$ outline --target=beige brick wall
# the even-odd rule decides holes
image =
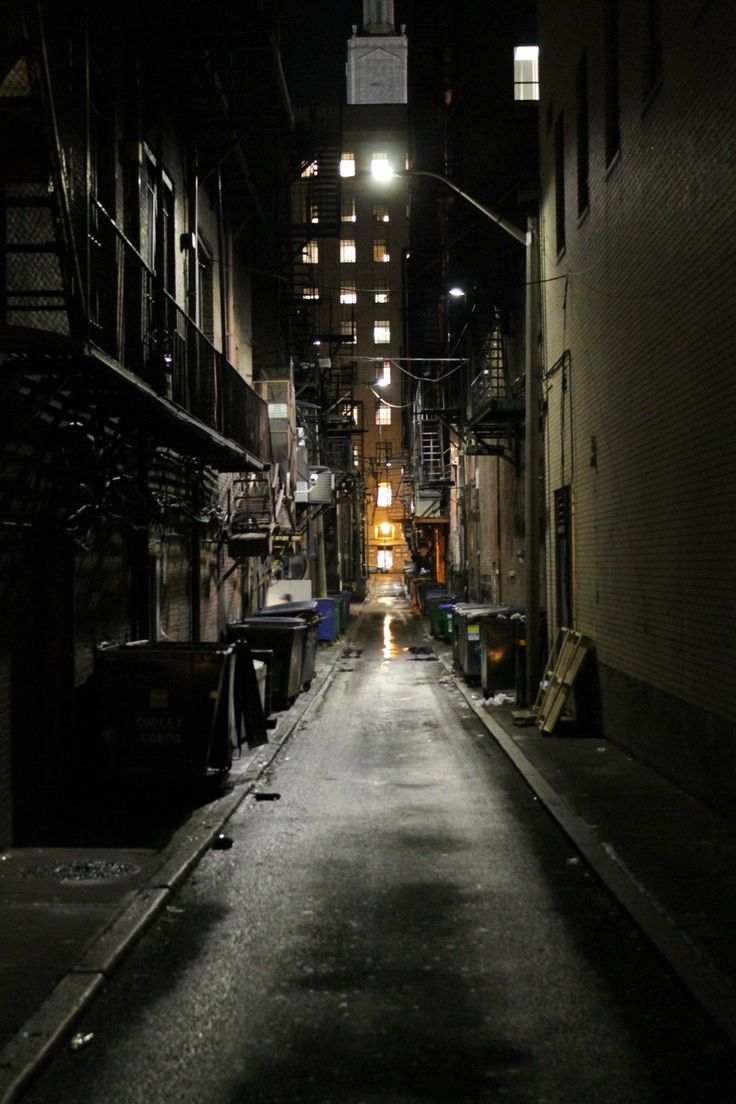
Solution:
[[[577,627],[593,636],[601,663],[718,717],[731,718],[735,707],[734,648],[736,497],[736,379],[732,357],[736,294],[732,273],[736,244],[734,202],[736,69],[731,45],[736,39],[736,8],[724,2],[664,4],[663,81],[646,104],[642,94],[642,4],[620,0],[621,156],[606,174],[603,147],[602,32],[587,1],[539,4],[542,91],[543,285],[547,370],[569,349],[572,360],[565,391],[560,370],[547,379],[547,467],[548,509],[556,486],[574,484]],[[590,121],[590,209],[581,220],[577,215],[575,69],[583,49],[588,52]],[[563,110],[565,129],[566,252],[558,258],[555,245],[553,130],[547,126]],[[554,598],[554,541],[548,541],[548,593]]]

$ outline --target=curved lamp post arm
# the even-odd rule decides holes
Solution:
[[[408,170],[402,173],[396,173],[395,175],[410,178],[422,176],[437,180],[453,191],[479,210],[522,244],[528,245],[527,232],[512,224],[475,198],[466,192],[448,178],[440,174],[425,170]]]

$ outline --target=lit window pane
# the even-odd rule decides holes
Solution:
[[[381,384],[385,386],[391,383],[391,361],[383,361],[382,367],[382,371],[380,379]]]
[[[538,66],[539,50],[538,46],[519,46],[514,48],[514,100],[539,100],[539,73]]]
[[[385,239],[375,239],[373,245],[373,261],[381,263],[390,261],[390,256],[388,246],[388,241]]]
[[[386,344],[390,343],[391,337],[389,320],[375,320],[373,329],[374,341],[377,344]]]
[[[378,507],[390,507],[392,500],[392,489],[390,483],[378,483],[376,503]]]
[[[379,569],[385,569],[390,570],[393,566],[393,553],[391,549],[379,549],[377,553],[377,565]]]
[[[389,178],[391,174],[391,169],[388,160],[387,152],[376,152],[372,154],[371,165],[371,173],[377,180],[385,180]]]
[[[386,283],[376,283],[374,290],[374,303],[389,303],[389,285]]]
[[[389,211],[388,204],[383,203],[373,204],[373,215],[374,221],[383,222],[389,222]]]
[[[309,162],[303,169],[301,173],[302,178],[305,178],[318,175],[318,164],[316,160],[315,161]]]
[[[344,222],[356,222],[356,211],[355,196],[342,196],[341,201],[341,220]]]
[[[356,283],[352,281],[341,281],[340,298],[340,302],[344,304],[353,304],[357,302],[357,296]]]
[[[355,331],[354,322],[351,320],[344,320],[340,322],[340,334],[345,343],[354,343],[355,339]]]
[[[354,153],[343,152],[341,156],[339,169],[341,177],[351,177],[355,176],[356,169]]]
[[[302,263],[315,264],[319,263],[319,246],[317,241],[311,241],[304,244],[302,251]]]
[[[306,286],[302,288],[302,298],[306,300],[315,300],[319,299],[319,291],[317,287],[311,286]]]
[[[344,263],[356,263],[356,244],[355,240],[342,239],[340,242],[340,261]]]
[[[387,426],[391,424],[391,407],[383,403],[378,403],[376,410],[376,425],[383,426]]]

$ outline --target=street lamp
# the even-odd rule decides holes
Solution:
[[[525,247],[525,310],[524,333],[525,355],[525,522],[526,544],[526,668],[527,696],[532,701],[541,677],[540,571],[539,536],[539,443],[538,438],[539,416],[539,403],[537,385],[535,319],[537,315],[537,299],[539,283],[539,265],[537,220],[531,217],[527,219],[526,231],[521,229],[508,221],[444,176],[430,171],[416,169],[394,172],[384,161],[380,172],[373,171],[377,180],[386,180],[393,176],[408,178],[425,177],[436,180],[457,194]]]

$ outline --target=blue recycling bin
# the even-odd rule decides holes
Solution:
[[[339,632],[339,610],[337,598],[332,597],[316,599],[317,609],[321,617],[317,634],[318,641],[325,642],[335,642]]]

